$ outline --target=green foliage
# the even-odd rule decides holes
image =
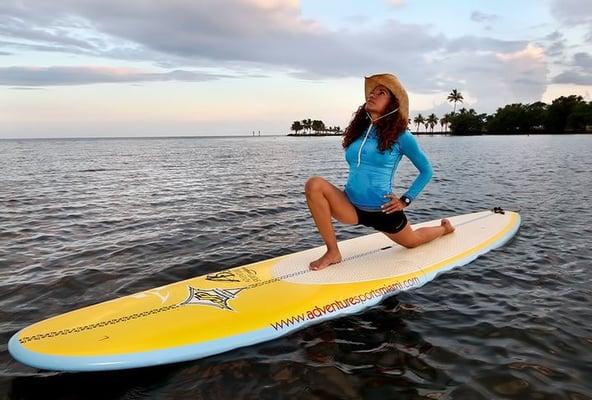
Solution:
[[[572,95],[567,97],[562,96],[554,100],[550,106],[540,101],[530,104],[511,104],[497,110],[495,114],[488,118],[487,131],[491,133],[529,133],[533,132],[558,133],[563,133],[567,131],[585,131],[587,127],[592,126],[592,103],[586,103],[581,96]]]
[[[425,122],[425,120],[421,113],[412,121],[417,125],[416,131],[419,131],[419,126]]]
[[[429,124],[430,129],[431,127],[431,132],[433,132],[434,125],[435,126],[438,122],[438,117],[436,117],[436,115],[432,113],[433,114],[430,114],[426,120],[426,128]]]
[[[476,110],[463,108],[459,111],[446,114],[439,119],[443,131],[448,124],[450,133],[463,135],[487,133],[496,134],[558,133],[592,131],[592,102],[586,102],[581,96],[572,95],[558,97],[549,105],[541,101],[530,104],[514,103],[497,109],[493,115],[477,114]],[[422,124],[433,129],[432,123],[436,126],[438,119],[434,121],[435,115],[431,115],[426,119],[420,113],[413,121],[418,127]],[[447,99],[452,102],[462,101],[462,95],[455,89],[450,94]]]
[[[481,134],[484,128],[487,115],[485,114],[477,114],[474,109],[467,110],[466,108],[462,108],[458,113],[454,113],[449,116],[450,128],[451,132],[455,134]]]
[[[453,89],[451,93],[448,95],[447,100],[454,103],[454,108],[453,113],[457,112],[456,111],[456,104],[457,102],[461,102],[462,103],[464,99],[461,93],[457,89]]]
[[[568,119],[576,107],[578,105],[584,103],[582,96],[571,95],[567,97],[562,96],[554,100],[548,108],[548,113],[546,121],[546,127],[548,131],[559,133],[563,133],[567,126]]]
[[[290,130],[295,132],[296,135],[313,134],[312,131],[316,135],[324,134],[330,132],[333,134],[340,134],[341,130],[340,126],[330,127],[325,126],[324,121],[319,120],[304,119],[300,121],[294,121],[291,126]],[[303,131],[302,134],[298,132]]]
[[[495,134],[557,133],[592,131],[592,102],[586,102],[581,96],[571,95],[558,97],[549,105],[541,101],[530,104],[514,103],[497,109],[493,115],[479,114],[473,109],[463,108],[457,112],[453,111],[439,118],[433,113],[426,117],[419,113],[413,120],[417,133],[422,124],[425,128],[426,133],[430,128],[432,133],[439,121],[443,131],[448,127],[451,134],[463,135],[488,133]],[[319,134],[329,132],[336,134],[341,132],[340,127],[326,127],[323,121],[317,120],[306,119],[299,121],[294,121],[290,129],[298,135],[301,131],[310,134]],[[455,104],[463,101],[463,95],[455,89],[448,95],[447,100]]]
[[[516,133],[526,128],[527,130],[529,127],[529,123],[526,117],[526,106],[522,104],[511,104],[505,106],[502,108],[498,108],[495,114],[489,117],[487,123],[487,130],[492,132],[501,133]]]
[[[301,123],[300,121],[294,121],[291,127],[291,131],[294,131],[296,135],[298,132],[304,129],[304,127]]]
[[[592,102],[584,103],[586,102],[580,102],[573,107],[572,111],[569,115],[567,119],[566,130],[579,131],[584,131],[588,129],[592,129]]]
[[[318,120],[314,120],[312,123],[312,129],[316,132],[320,132],[325,131],[325,126],[323,122],[323,121]]]

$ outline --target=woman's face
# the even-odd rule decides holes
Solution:
[[[382,85],[378,85],[370,92],[366,101],[365,109],[368,113],[382,115],[384,114],[392,96],[390,92],[386,87]]]

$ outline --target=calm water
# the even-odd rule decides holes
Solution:
[[[48,398],[79,399],[243,399],[385,399],[390,398],[463,399],[592,399],[592,197],[592,136],[582,136],[460,137],[419,137],[434,165],[434,179],[407,213],[411,221],[422,221],[499,206],[521,211],[524,224],[512,242],[413,291],[402,293],[363,313],[326,322],[269,342],[197,361],[152,368],[103,373],[68,374],[41,372],[15,362],[7,352],[7,339],[20,328],[54,314],[199,275],[322,245],[306,206],[302,187],[309,176],[322,175],[340,187],[346,182],[347,170],[338,138],[304,138],[270,137],[104,140],[56,140],[0,141],[0,397],[11,399]],[[416,172],[405,159],[396,177],[396,193],[402,193]],[[339,240],[372,232],[368,228],[337,225]]]

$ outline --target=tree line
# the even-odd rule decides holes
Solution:
[[[303,119],[303,120],[293,122],[290,130],[295,132],[295,135],[308,135],[335,134],[337,135],[341,133],[341,129],[339,126],[329,127],[325,126],[324,122],[320,120]]]
[[[457,103],[463,103],[463,94],[454,88],[446,99],[453,104],[453,111],[439,118],[433,113],[425,117],[420,113],[413,120],[409,119],[409,124],[415,126],[417,134],[422,127],[426,133],[433,133],[435,128],[440,124],[440,132],[455,135],[506,134],[555,133],[592,132],[592,102],[586,102],[582,96],[574,95],[558,97],[549,104],[540,101],[529,104],[515,103],[498,108],[494,114],[478,113],[472,108],[468,109],[464,107],[456,111]],[[295,135],[310,135],[333,134],[337,135],[342,133],[339,126],[331,127],[326,127],[323,121],[317,120],[305,119],[300,121],[294,121],[291,128]]]
[[[423,127],[433,133],[435,127],[440,124],[441,132],[448,132],[453,135],[490,134],[514,134],[592,132],[592,102],[585,102],[582,96],[573,95],[557,97],[550,105],[540,101],[531,104],[513,103],[497,109],[494,114],[478,113],[473,109],[462,108],[456,113],[456,104],[463,101],[462,94],[455,89],[449,94],[447,100],[454,103],[454,111],[439,118],[434,114],[425,117],[420,114],[413,119],[417,132]]]

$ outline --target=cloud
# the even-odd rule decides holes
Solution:
[[[45,90],[45,88],[39,87],[12,87],[9,89],[13,90],[22,91],[39,90]]]
[[[592,85],[592,57],[590,54],[583,52],[579,52],[574,54],[571,61],[567,64],[570,68],[554,77],[552,81],[553,83],[582,85]]]
[[[249,55],[260,38],[281,40],[286,37],[313,33],[318,28],[316,23],[300,19],[298,5],[296,1],[218,0],[208,0],[196,2],[185,0],[173,0],[168,2],[147,4],[140,0],[128,0],[124,2],[113,0],[57,0],[49,2],[5,0],[0,6],[0,35],[11,38],[20,47],[29,47],[34,50],[49,51],[53,49],[69,53],[105,56],[116,55],[124,58],[127,51],[141,46],[146,54],[151,52],[190,60],[198,58],[249,61]]]
[[[518,50],[527,45],[528,41],[518,40],[509,41],[479,36],[467,35],[463,35],[463,36],[448,40],[445,46],[445,50],[448,52],[510,52]]]
[[[24,19],[8,15],[0,25],[0,35],[7,37],[18,38],[22,41],[27,41],[47,43],[58,45],[64,45],[72,48],[76,48],[90,50],[95,47],[91,41],[78,39],[74,37],[77,28],[76,24],[66,20],[61,20],[60,26],[53,26],[42,28],[35,26],[30,26]]]
[[[553,32],[544,37],[546,38],[544,39],[551,41],[563,40],[564,37],[563,34],[556,30],[556,31]]]
[[[481,23],[482,22],[488,23],[495,22],[498,18],[498,16],[494,14],[489,14],[483,13],[479,11],[473,11],[470,18],[472,21]]]
[[[525,43],[522,48],[516,48],[514,44],[510,46],[502,45],[498,48],[507,48],[511,51],[496,52],[492,51],[475,51],[467,52],[465,56],[453,53],[434,61],[440,71],[436,76],[441,90],[447,93],[454,88],[458,89],[463,95],[465,99],[464,107],[473,108],[479,113],[489,113],[506,104],[516,102],[528,103],[540,100],[547,89],[548,77],[548,66],[543,49],[532,43]],[[437,112],[448,111],[444,105],[440,104],[431,110]],[[466,61],[470,56],[470,62]]]
[[[472,97],[477,99],[478,111],[483,112],[491,111],[509,102],[531,102],[539,100],[546,89],[548,69],[544,52],[542,48],[529,42],[523,49],[511,52],[500,52],[475,56],[473,66],[459,67],[462,74],[465,78]]]
[[[559,57],[563,55],[566,48],[566,44],[567,42],[563,34],[557,30],[545,36],[541,41],[544,45],[546,49],[545,54],[552,57],[555,56]]]
[[[547,46],[546,54],[549,56],[554,56],[559,57],[563,55],[565,50],[566,50],[566,46],[564,41],[557,41]]]
[[[22,46],[33,46],[37,50],[57,49],[76,53],[87,52],[97,55],[117,57],[147,55],[168,57],[179,65],[196,65],[204,62],[245,63],[272,65],[305,73],[349,75],[353,72],[359,74],[369,62],[379,61],[388,64],[403,64],[399,59],[411,57],[419,62],[421,55],[446,45],[449,40],[442,35],[430,34],[424,26],[389,20],[378,30],[352,33],[345,31],[329,31],[316,22],[301,18],[297,1],[265,0],[205,0],[198,2],[186,0],[176,0],[148,5],[142,0],[83,0],[55,0],[41,3],[31,0],[8,0],[0,8],[0,16],[7,16],[0,25],[0,31],[12,37],[34,42],[15,44]],[[522,46],[519,42],[511,43],[498,40],[466,36],[449,42],[448,50],[459,51],[472,49],[502,51]]]
[[[551,7],[551,13],[563,26],[570,27],[580,25],[586,26],[588,30],[585,40],[588,42],[592,41],[592,1],[586,0],[587,1],[577,0],[552,0]]]
[[[82,67],[71,69],[61,66],[44,66],[36,71],[23,66],[0,69],[0,83],[13,86],[71,85],[104,82],[139,82],[169,80],[194,80],[218,79],[226,76],[199,72],[205,68],[230,71],[229,76],[253,75],[265,70],[284,73],[299,79],[329,79],[361,76],[377,72],[391,71],[397,74],[408,89],[416,93],[432,93],[458,87],[478,99],[480,105],[493,106],[499,86],[509,98],[513,93],[528,99],[541,93],[546,70],[545,59],[539,59],[528,69],[527,64],[535,52],[525,40],[504,40],[472,35],[449,37],[425,25],[405,23],[391,19],[378,26],[365,26],[353,32],[346,29],[330,30],[316,21],[302,18],[298,1],[264,0],[174,0],[148,3],[142,0],[55,0],[48,2],[29,0],[4,0],[0,5],[0,31],[9,36],[6,47],[20,51],[58,51],[71,54],[88,54],[105,58],[134,61],[148,61],[171,72],[148,72],[133,69],[119,75],[111,70]],[[491,20],[495,16],[476,13],[473,18]]]
[[[551,5],[551,14],[563,24],[568,26],[575,25],[592,23],[592,2],[579,0],[552,0]]]
[[[592,70],[592,57],[590,54],[583,52],[579,52],[573,55],[573,65],[585,69],[590,68],[588,69]]]
[[[572,70],[570,71],[566,71],[558,75],[553,78],[553,83],[564,84],[587,85],[592,85],[592,73],[586,73]]]
[[[544,56],[545,56],[543,48],[537,46],[531,43],[529,43],[527,47],[519,51],[511,53],[501,53],[495,54],[499,59],[505,61],[512,61],[514,60],[530,62],[539,62],[544,61]]]
[[[197,2],[186,0],[147,4],[142,0],[130,0],[123,2],[112,0],[53,0],[37,8],[38,2],[30,0],[7,1],[0,8],[0,29],[11,36],[11,46],[21,50],[49,51],[100,56],[126,60],[151,60],[169,68],[200,67],[213,67],[239,70],[276,69],[304,79],[334,78],[365,75],[370,65],[379,70],[394,70],[404,75],[412,76],[424,65],[423,54],[437,50],[445,42],[445,37],[428,33],[423,26],[389,20],[378,30],[366,30],[362,32],[334,31],[327,30],[314,21],[302,19],[297,2],[239,0],[208,0]],[[431,70],[424,67],[426,74]]]
[[[156,72],[147,72],[136,69],[107,67],[0,67],[0,85],[11,86],[26,86],[30,87],[45,86],[82,85],[100,83],[116,83],[169,81],[173,80],[191,82],[212,80],[222,77],[222,75],[206,74],[189,71],[177,70],[162,73]]]

